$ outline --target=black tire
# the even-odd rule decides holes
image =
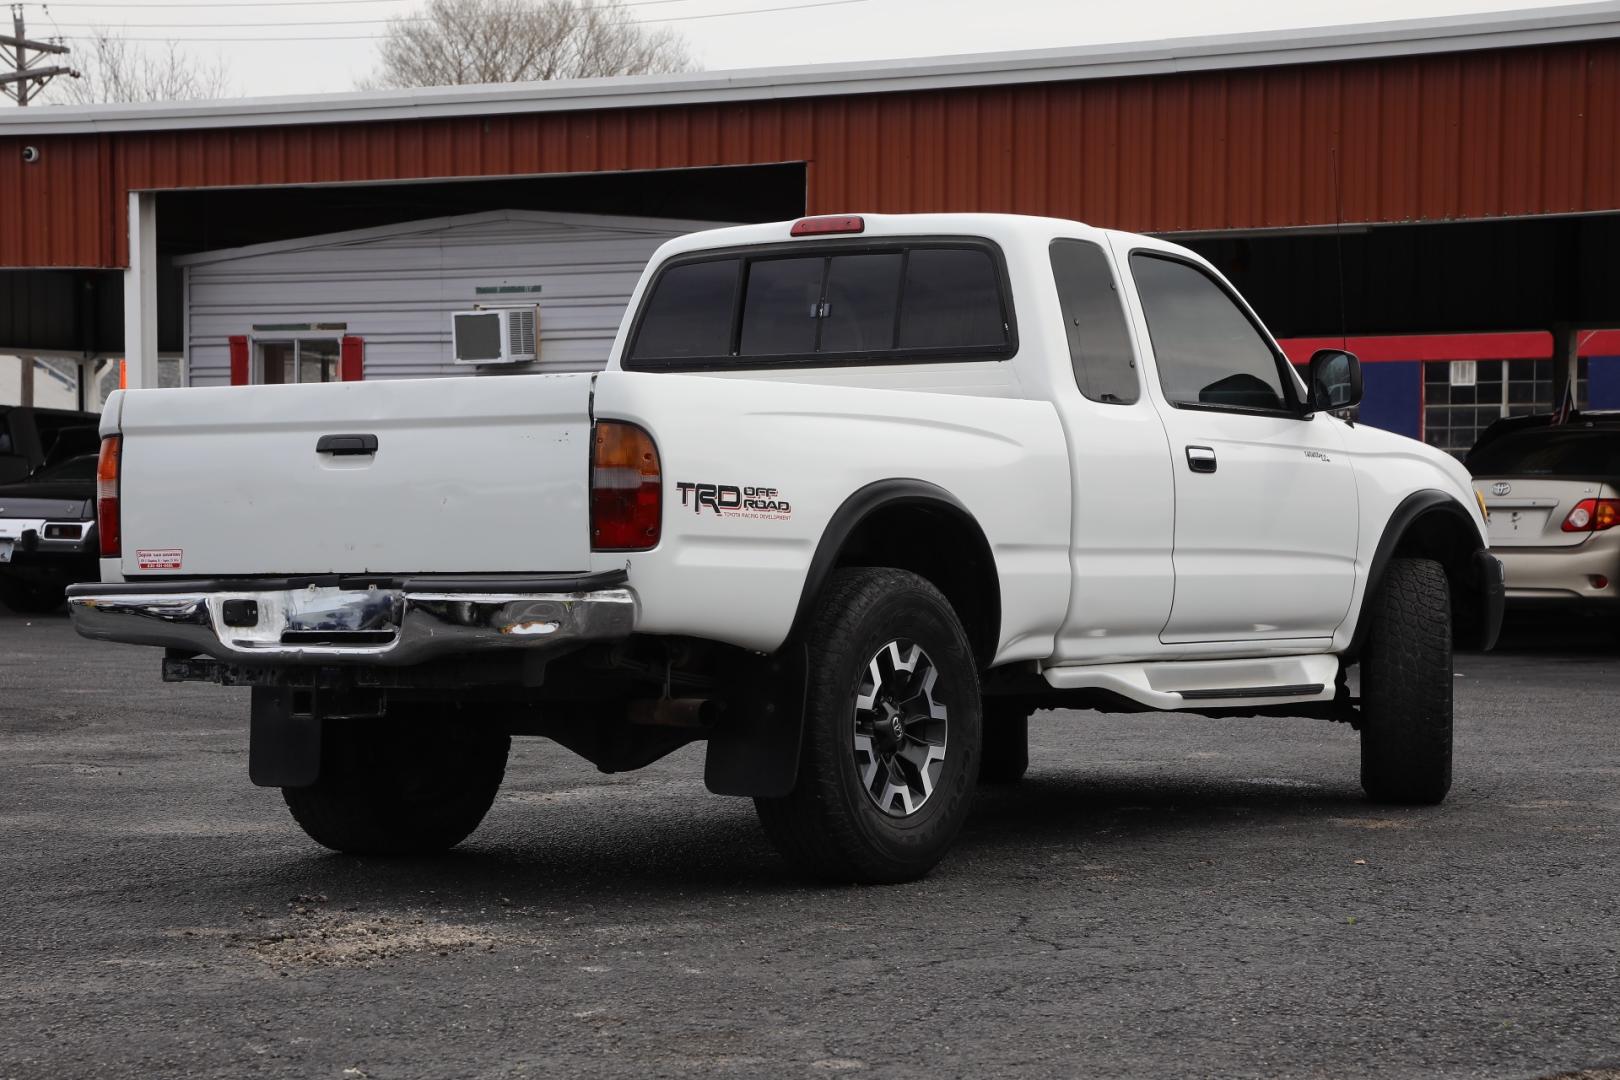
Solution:
[[[991,700],[983,709],[983,745],[979,779],[980,784],[1004,785],[1019,782],[1027,771],[1029,762],[1028,723],[1032,710],[1025,706]]]
[[[329,849],[352,854],[397,855],[438,853],[455,846],[475,830],[491,806],[504,776],[511,739],[506,734],[457,725],[456,719],[420,720],[390,716],[385,721],[329,720],[324,726],[321,775],[313,786],[281,789],[294,819],[311,838]]]
[[[65,601],[65,588],[55,585],[12,581],[0,583],[0,602],[17,614],[49,614],[59,609]]]
[[[1451,784],[1453,747],[1453,676],[1449,587],[1443,568],[1435,561],[1420,559],[1393,559],[1369,610],[1369,633],[1360,661],[1361,724],[1361,783],[1372,801],[1397,804],[1437,804],[1445,798]]]
[[[888,568],[858,568],[835,571],[819,598],[804,637],[809,661],[803,743],[796,787],[787,797],[754,800],[762,826],[779,851],[800,869],[813,877],[842,882],[893,883],[920,879],[943,857],[968,816],[978,775],[981,730],[980,689],[971,647],[950,604],[932,584],[912,573]],[[874,664],[883,678],[873,685]]]

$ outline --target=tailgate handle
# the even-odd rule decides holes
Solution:
[[[372,455],[378,451],[378,440],[375,434],[329,434],[319,437],[317,444],[317,452],[331,454],[335,456],[354,455]]]

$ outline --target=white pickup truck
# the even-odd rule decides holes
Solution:
[[[115,393],[105,408],[98,494],[103,583],[74,588],[70,610],[84,636],[164,647],[163,678],[251,686],[250,776],[282,791],[298,823],[318,842],[345,852],[413,852],[450,847],[475,830],[502,782],[511,735],[546,735],[610,772],[639,768],[694,740],[707,740],[706,783],[716,793],[753,797],[771,840],[809,874],[843,880],[898,881],[926,874],[959,832],[979,782],[1013,782],[1027,769],[1027,716],[1045,708],[1315,717],[1360,729],[1362,787],[1375,801],[1438,803],[1451,784],[1453,644],[1489,649],[1500,625],[1503,582],[1467,472],[1442,452],[1335,416],[1360,400],[1360,366],[1347,352],[1318,353],[1302,380],[1237,292],[1201,257],[1168,242],[1058,220],[994,215],[863,216],[719,229],[666,243],[644,272],[603,373]]]

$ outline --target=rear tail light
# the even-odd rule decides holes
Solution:
[[[121,436],[113,435],[102,439],[96,474],[96,501],[100,556],[106,558],[118,558],[121,554],[120,485]]]
[[[662,487],[659,455],[651,436],[637,425],[616,421],[598,421],[594,428],[591,479],[591,534],[593,551],[640,551],[654,548],[660,540]]]
[[[1588,532],[1603,531],[1620,524],[1620,499],[1585,499],[1576,504],[1562,524],[1562,532]]]
[[[857,234],[864,232],[864,219],[859,216],[824,216],[801,219],[792,226],[790,235],[794,237],[816,235]]]

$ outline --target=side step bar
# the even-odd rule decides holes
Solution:
[[[1274,658],[1055,666],[1041,672],[1049,685],[1060,690],[1096,689],[1111,692],[1146,707],[1165,711],[1333,701],[1340,665],[1338,656],[1330,654],[1310,654]]]
[[[1296,685],[1272,687],[1251,687],[1236,689],[1224,689],[1218,688],[1183,690],[1178,692],[1184,700],[1222,700],[1234,698],[1291,698],[1308,699],[1320,693],[1324,688],[1321,684]]]

